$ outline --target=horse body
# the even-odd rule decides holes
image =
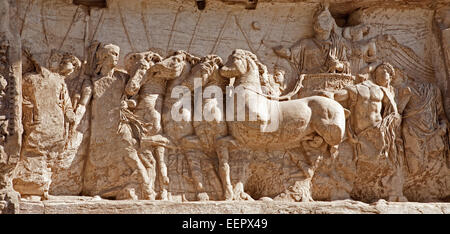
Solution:
[[[275,131],[265,132],[261,132],[261,126],[266,124],[265,121],[237,121],[227,122],[232,136],[241,143],[251,148],[261,148],[274,150],[281,149],[289,149],[298,147],[303,138],[311,134],[316,133],[322,137],[330,145],[338,145],[344,136],[345,122],[345,113],[338,103],[333,100],[324,97],[316,96],[288,101],[279,102],[278,109],[270,118],[278,118],[278,126]]]

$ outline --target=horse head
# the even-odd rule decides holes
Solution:
[[[163,78],[169,80],[175,79],[180,77],[187,72],[189,72],[191,67],[199,62],[200,59],[182,50],[180,50],[175,52],[170,56],[158,63],[149,70],[153,72],[155,77]]]
[[[125,68],[128,73],[131,77],[125,89],[126,94],[131,96],[135,95],[139,90],[141,86],[147,71],[157,63],[162,61],[163,58],[158,54],[154,52],[150,51],[145,51],[147,52],[133,53],[128,54],[125,58]]]
[[[261,83],[268,83],[269,81],[267,67],[260,62],[255,54],[252,53],[252,52],[240,49],[235,49],[229,57],[226,63],[220,70],[220,75],[227,78],[235,78],[235,84],[237,85],[241,84],[248,85],[252,86],[256,91],[260,91],[261,87]]]
[[[194,91],[194,81],[200,78],[202,87],[205,87],[211,83],[217,85],[218,85],[216,81],[224,80],[220,77],[219,70],[223,65],[223,61],[219,56],[215,55],[208,55],[202,58],[201,58],[200,62],[193,67],[192,68],[189,76],[184,79],[181,85],[187,87],[190,91]],[[225,86],[221,88],[225,88]]]

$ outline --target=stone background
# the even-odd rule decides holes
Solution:
[[[73,53],[82,60],[86,59],[88,46],[95,40],[118,45],[121,49],[121,59],[118,65],[123,66],[123,59],[127,53],[152,49],[164,56],[173,51],[182,49],[199,56],[215,53],[225,60],[232,50],[239,48],[251,51],[272,71],[275,66],[279,66],[287,70],[290,86],[295,83],[296,74],[291,71],[288,63],[273,54],[272,47],[280,45],[288,47],[300,39],[312,36],[313,15],[322,1],[311,0],[307,1],[259,1],[256,10],[246,10],[241,1],[208,0],[206,9],[202,11],[198,10],[193,0],[107,0],[108,8],[90,8],[74,4],[68,0],[18,0],[11,3],[13,10],[11,15],[23,39],[22,45],[29,48],[42,64],[46,64],[52,48]],[[425,63],[433,66],[436,73],[435,80],[426,81],[438,84],[445,97],[446,112],[450,113],[450,104],[447,90],[448,80],[437,28],[434,18],[434,10],[448,3],[448,1],[409,1],[356,1],[336,0],[331,2],[330,10],[340,25],[364,23],[372,27],[369,37],[381,34],[388,34],[394,36],[400,44],[410,47]],[[299,172],[295,165],[289,160],[289,156],[282,152],[253,152],[261,165],[254,169],[247,158],[238,152],[231,161],[232,175],[245,177],[250,175],[246,189],[254,196],[259,197],[279,194],[292,184]],[[170,192],[174,195],[180,195],[181,191],[193,191],[187,164],[182,155],[169,155],[167,160],[171,179]],[[351,149],[346,150],[344,145],[342,154],[351,154]],[[187,193],[187,199],[193,198],[193,194]],[[215,190],[207,185],[209,193]]]

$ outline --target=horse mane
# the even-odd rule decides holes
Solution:
[[[174,52],[168,57],[178,55],[183,55],[184,59],[193,66],[199,63],[201,59],[198,57],[187,52],[183,50],[179,50]]]
[[[202,58],[201,59],[199,65],[203,66],[202,67],[202,69],[206,70],[208,72],[208,76],[212,75],[212,74],[214,71],[214,67],[221,68],[223,65],[223,60],[217,55],[208,55]]]
[[[257,66],[258,67],[261,85],[266,86],[264,85],[269,85],[269,74],[266,66],[260,62],[255,54],[249,51],[244,50],[240,49],[236,49],[233,54],[235,56],[243,58],[245,56],[246,58],[250,58]]]

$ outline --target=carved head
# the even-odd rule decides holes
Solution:
[[[81,61],[75,56],[69,53],[64,53],[61,62],[59,66],[59,73],[64,76],[68,76],[72,74],[73,72],[81,67]]]
[[[58,73],[63,76],[66,77],[70,75],[77,69],[81,67],[81,61],[75,56],[69,53],[64,53],[56,50],[52,50],[49,60],[49,67],[51,71]]]
[[[378,85],[386,87],[390,85],[391,80],[394,76],[395,75],[395,71],[392,65],[388,63],[383,63],[377,67],[374,72],[375,72],[375,81]]]
[[[285,77],[285,73],[287,73],[283,70],[279,68],[275,68],[274,77],[275,82],[279,83],[280,85],[284,85]]]
[[[402,86],[400,85],[404,84],[404,83],[409,81],[409,77],[407,75],[404,70],[400,69],[396,68],[398,69],[395,69],[395,74],[392,76],[391,81],[391,85],[395,87]]]
[[[101,46],[96,53],[97,65],[100,65],[114,67],[117,65],[119,59],[120,49],[117,45],[110,44],[106,44],[106,45]]]
[[[337,26],[335,21],[330,12],[329,11],[327,6],[326,6],[318,12],[315,18],[314,25],[313,23],[313,28],[315,33],[315,37],[320,40],[325,40],[329,39],[333,28]]]
[[[369,33],[370,28],[366,25],[362,24],[354,26],[349,26],[344,28],[342,33],[344,38],[354,41],[358,41],[363,40],[365,36]]]
[[[156,64],[151,68],[151,72],[155,72],[155,77],[159,77],[167,79],[174,79],[178,77],[183,73],[184,69],[187,64],[192,65],[192,66],[198,63],[200,59],[183,50],[175,51],[171,56]]]

